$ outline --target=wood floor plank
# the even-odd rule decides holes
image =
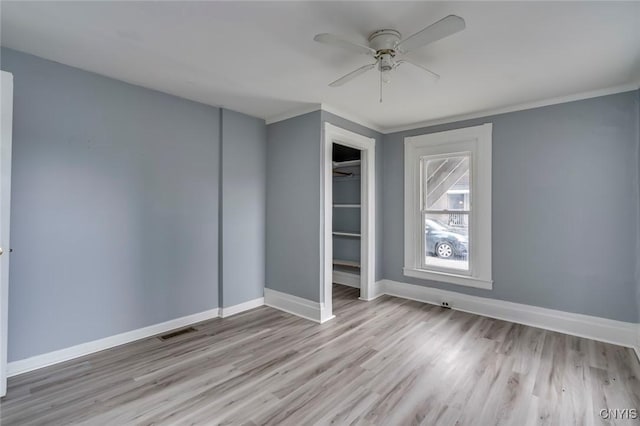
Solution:
[[[211,320],[194,325],[195,331],[165,341],[152,337],[9,379],[8,395],[0,401],[0,424],[5,425],[198,425],[305,425],[309,424],[408,425],[565,425],[638,424],[638,420],[601,419],[600,409],[640,409],[640,364],[631,349],[388,296],[367,303],[358,299],[358,289],[335,285],[334,290],[334,320],[320,325],[264,306],[228,318]]]

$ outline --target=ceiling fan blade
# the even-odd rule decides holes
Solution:
[[[399,66],[404,63],[406,63],[414,66],[418,68],[427,73],[427,75],[433,79],[433,80],[437,80],[441,77],[438,74],[421,65],[411,61],[404,59],[396,62],[398,67]]]
[[[317,34],[314,38],[314,40],[321,43],[340,47],[351,51],[355,53],[364,54],[375,56],[377,51],[366,46],[361,45],[353,42],[340,36],[332,34],[326,33],[321,34]]]
[[[404,53],[408,52],[414,49],[434,42],[461,31],[465,28],[465,22],[463,18],[455,15],[450,15],[399,42],[396,49]]]
[[[372,64],[369,64],[361,67],[351,72],[336,80],[329,84],[329,86],[334,87],[342,86],[344,84],[358,76],[372,69],[376,66],[376,63]]]

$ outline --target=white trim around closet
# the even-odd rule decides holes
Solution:
[[[332,151],[334,143],[361,150],[361,245],[360,298],[364,300],[372,300],[375,284],[375,139],[366,137],[325,122],[321,169],[323,174],[321,192],[323,196],[321,248],[321,275],[320,279],[326,318],[332,317],[333,248],[332,243],[333,234],[332,225],[333,208],[332,179],[333,174]]]

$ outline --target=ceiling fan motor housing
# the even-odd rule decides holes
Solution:
[[[368,39],[370,47],[380,53],[380,51],[394,55],[395,55],[395,49],[397,45],[401,39],[401,35],[398,31],[390,29],[384,29],[373,32]]]

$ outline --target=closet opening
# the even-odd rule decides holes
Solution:
[[[324,246],[322,264],[323,275],[322,279],[323,295],[321,322],[333,318],[333,291],[335,283],[336,293],[341,301],[356,297],[362,300],[374,299],[375,258],[375,140],[340,128],[325,122],[323,166],[324,220]]]
[[[332,147],[332,208],[332,230],[333,268],[332,276],[333,290],[333,305],[343,302],[348,303],[350,299],[359,297],[361,260],[361,150],[333,142]]]

